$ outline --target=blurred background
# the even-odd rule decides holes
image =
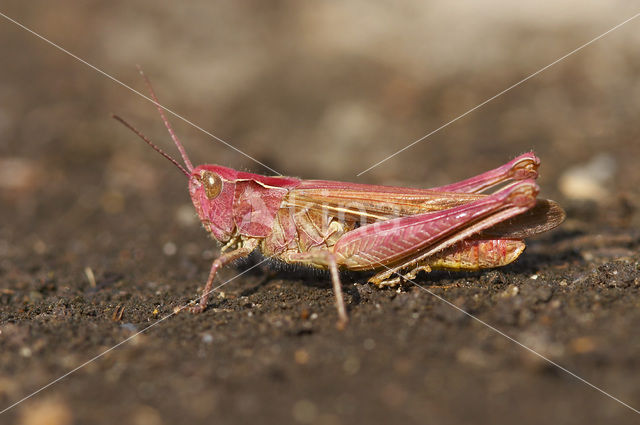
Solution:
[[[406,2],[402,4],[361,2],[308,4],[284,1],[272,3],[190,2],[177,7],[171,2],[58,3],[54,9],[15,1],[5,3],[4,12],[125,83],[147,93],[134,65],[146,69],[163,104],[285,175],[370,182],[401,182],[421,186],[445,183],[505,161],[526,150],[534,149],[543,160],[542,181],[546,192],[556,195],[560,176],[571,166],[586,163],[603,153],[616,167],[606,191],[610,193],[637,188],[639,176],[634,171],[638,126],[634,124],[640,100],[636,49],[640,37],[633,21],[361,177],[355,175],[633,15],[635,5],[629,2],[566,1],[524,5],[491,0],[482,2]],[[71,180],[76,166],[56,167],[58,158],[74,157],[79,165],[97,162],[89,168],[106,174],[124,158],[145,170],[164,163],[108,117],[111,111],[124,116],[169,150],[174,151],[152,105],[7,21],[2,25],[4,57],[2,72],[2,156],[42,161]],[[214,163],[261,172],[270,172],[173,117],[172,122],[197,163]]]
[[[0,11],[145,95],[147,91],[135,67],[140,64],[151,80],[162,104],[282,174],[301,177],[423,187],[446,184],[490,169],[532,149],[541,159],[541,196],[557,199],[569,212],[564,234],[593,235],[598,229],[614,229],[615,237],[639,226],[640,99],[640,17],[357,178],[357,174],[639,12],[637,2],[581,0],[525,2],[491,0],[376,2],[354,0],[347,2],[247,1],[243,2],[95,1],[3,1]],[[182,174],[109,116],[113,113],[123,116],[173,156],[179,157],[152,104],[3,18],[0,20],[0,278],[14,286],[60,274],[71,289],[91,265],[103,279],[107,270],[134,271],[144,258],[151,280],[167,273],[177,279],[184,275],[185,258],[190,259],[189,278],[202,280],[210,258],[217,252],[195,220]],[[176,118],[169,118],[195,164],[212,163],[265,174],[273,173]],[[0,388],[4,404],[28,389]],[[638,257],[629,243],[607,254]],[[304,424],[307,404],[293,413]],[[30,385],[42,382],[40,371],[32,371]],[[85,359],[80,353],[67,364]]]

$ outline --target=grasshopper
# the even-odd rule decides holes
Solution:
[[[343,327],[348,321],[338,269],[376,272],[367,281],[379,287],[395,286],[414,278],[418,272],[438,269],[471,271],[507,265],[519,257],[525,247],[524,238],[547,231],[562,223],[566,214],[556,202],[537,198],[539,189],[535,182],[540,161],[532,152],[522,154],[504,165],[463,181],[429,189],[421,189],[259,175],[217,165],[193,165],[167,119],[147,78],[143,76],[160,115],[184,162],[184,167],[120,117],[114,116],[179,169],[188,178],[188,189],[193,205],[206,231],[223,245],[221,255],[213,261],[206,284],[197,304],[188,309],[194,313],[201,313],[206,307],[217,271],[226,264],[258,250],[264,255],[284,262],[329,270],[339,318],[338,327]],[[481,193],[502,183],[502,188],[489,194]]]

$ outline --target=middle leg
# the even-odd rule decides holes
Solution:
[[[330,272],[337,310],[339,319],[337,325],[338,329],[344,329],[348,322],[348,318],[336,259],[334,254],[324,249],[317,248],[306,252],[302,252],[286,253],[283,257],[287,262],[300,263],[315,266],[322,266],[327,267]]]

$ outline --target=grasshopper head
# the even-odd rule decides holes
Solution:
[[[205,227],[218,241],[225,242],[229,240],[235,230],[235,226],[233,214],[233,207],[235,184],[237,174],[235,170],[224,167],[209,165],[204,165],[194,168],[181,142],[175,134],[164,113],[165,108],[160,105],[158,100],[149,81],[140,68],[138,68],[146,83],[152,98],[164,123],[184,162],[184,166],[153,143],[139,131],[123,119],[115,115],[113,117],[130,129],[155,150],[175,165],[189,180],[189,192],[200,219]]]
[[[204,226],[217,240],[224,242],[230,239],[235,229],[233,213],[233,204],[235,188],[235,171],[224,167],[209,165],[203,165],[195,168],[191,173],[189,179],[189,192],[193,203],[200,219]]]

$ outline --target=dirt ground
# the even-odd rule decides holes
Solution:
[[[253,258],[222,270],[217,282],[225,283],[202,315],[180,314],[158,321],[197,296],[220,249],[197,222],[182,175],[109,116],[113,111],[125,117],[173,155],[177,155],[152,104],[0,16],[0,411],[48,384],[52,385],[0,415],[0,423],[41,424],[298,423],[302,424],[477,423],[638,423],[638,414],[603,393],[640,410],[640,128],[639,21],[633,21],[358,178],[356,174],[635,14],[630,2],[548,2],[525,6],[494,0],[483,2],[408,2],[402,6],[367,2],[305,4],[291,1],[214,4],[198,0],[176,10],[174,2],[142,1],[29,3],[9,0],[0,10],[139,91],[145,91],[134,65],[142,64],[165,105],[280,173],[294,176],[422,187],[441,185],[485,171],[533,148],[541,159],[541,196],[558,200],[569,218],[560,228],[531,240],[521,258],[509,267],[481,272],[419,274],[417,282],[486,323],[475,321],[411,284],[399,290],[377,290],[359,273],[343,276],[351,324],[339,332],[328,276],[261,265]],[[266,174],[270,171],[177,119],[171,119],[195,163],[208,162]],[[568,371],[546,362],[518,344],[529,347]]]

